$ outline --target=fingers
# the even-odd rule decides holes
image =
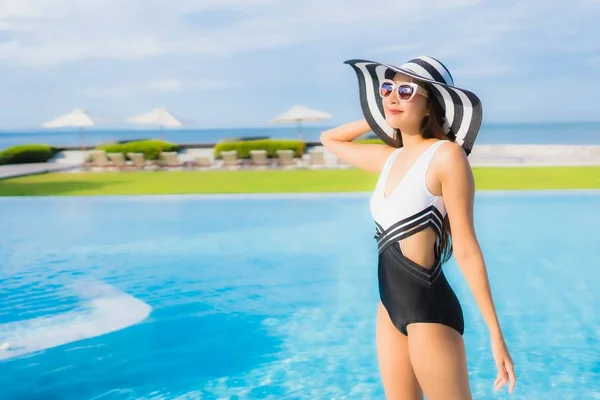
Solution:
[[[516,378],[514,372],[514,365],[510,362],[505,362],[498,367],[498,373],[493,385],[495,392],[501,388],[510,381],[509,389],[508,387],[509,394],[513,392],[516,382]]]
[[[508,381],[508,377],[505,375],[500,371],[499,370],[499,375],[494,382],[494,390],[497,391],[503,387]]]
[[[498,368],[497,376],[494,382],[493,386],[495,391],[499,390],[501,387],[505,385],[508,379],[508,376],[502,365],[499,365]]]
[[[513,364],[509,362],[510,363],[506,363],[505,367],[509,378],[510,383],[509,388],[509,393],[513,393],[514,387],[516,383],[516,377],[514,371],[514,366]]]

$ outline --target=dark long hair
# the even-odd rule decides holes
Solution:
[[[429,115],[425,116],[421,124],[421,134],[423,138],[428,139],[435,138],[443,140],[448,140],[454,142],[455,138],[454,133],[450,132],[448,134],[444,133],[443,124],[444,113],[439,103],[432,94],[432,92],[428,84],[426,84],[428,95],[428,105]],[[447,215],[443,218],[442,229],[442,236],[436,252],[440,257],[443,264],[450,259],[453,251],[452,245],[450,224]],[[394,135],[396,140],[400,143],[400,148],[402,145],[402,136],[397,128]]]

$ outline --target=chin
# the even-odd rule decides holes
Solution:
[[[387,124],[394,129],[401,129],[403,125],[406,125],[403,121],[401,116],[396,115],[394,116],[387,116],[386,119]]]
[[[419,122],[407,119],[402,115],[395,115],[393,116],[386,116],[386,121],[391,128],[403,131],[412,131],[416,129],[419,130]]]

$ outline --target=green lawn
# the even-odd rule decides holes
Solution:
[[[57,173],[31,176],[0,181],[0,196],[21,195],[105,195],[128,194],[181,194],[204,193],[270,193],[293,192],[344,192],[371,191],[376,181],[377,175],[355,169],[333,170],[274,170],[196,171],[71,173]],[[554,189],[583,189],[600,188],[600,167],[520,167],[516,168],[474,168],[477,190]]]

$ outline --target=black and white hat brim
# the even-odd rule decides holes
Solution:
[[[394,137],[395,130],[386,123],[382,100],[379,94],[379,85],[382,80],[389,79],[397,72],[410,76],[417,80],[428,83],[431,92],[440,105],[444,112],[443,128],[446,134],[453,134],[455,142],[463,147],[468,156],[471,151],[482,122],[483,112],[480,99],[473,93],[467,90],[454,87],[452,77],[446,68],[438,61],[430,57],[419,57],[406,63],[399,67],[377,62],[359,59],[344,61],[356,71],[359,84],[359,93],[362,111],[373,132],[389,145],[395,147],[401,147],[400,141]]]

